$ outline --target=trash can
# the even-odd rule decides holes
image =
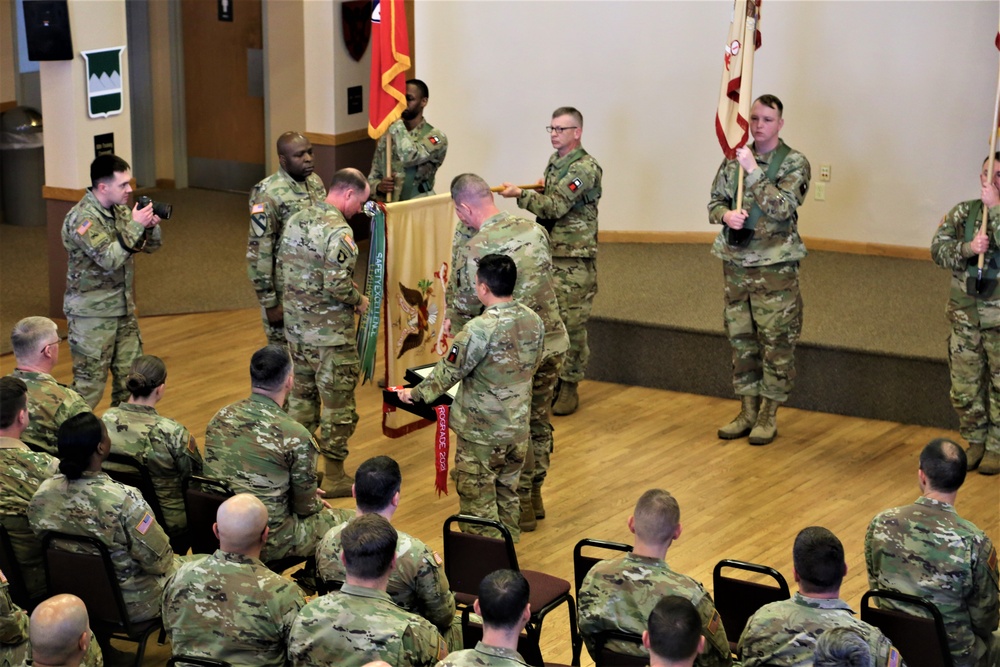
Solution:
[[[44,183],[44,162],[42,117],[37,110],[26,107],[15,107],[0,114],[0,187],[2,187],[3,221],[8,224],[27,226],[41,226],[46,224],[45,206],[42,194]]]

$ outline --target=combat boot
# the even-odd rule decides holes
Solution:
[[[977,442],[970,442],[967,451],[966,449],[967,459],[967,470],[972,471],[978,468],[985,454],[985,443]]]
[[[533,486],[531,494],[531,503],[533,508],[535,519],[540,520],[545,518],[545,510],[541,493],[541,485],[537,486]]]
[[[1000,473],[1000,453],[993,451],[986,451],[978,469],[979,474],[986,475],[995,475]]]
[[[553,415],[564,416],[572,414],[577,410],[579,403],[579,399],[577,391],[578,383],[574,382],[561,381],[559,387],[558,395],[552,409]]]
[[[325,473],[323,481],[320,487],[325,493],[325,498],[331,498],[352,497],[353,478],[347,475],[344,470],[344,462],[341,460],[336,460],[325,458]]]
[[[519,527],[522,532],[533,532],[537,527],[537,522],[530,496],[520,496],[520,512]]]
[[[724,427],[718,430],[718,438],[727,440],[739,438],[747,436],[751,431],[757,420],[760,400],[758,396],[747,396],[741,396],[741,411],[735,419]]]
[[[749,444],[754,445],[765,445],[771,443],[777,435],[776,414],[777,410],[780,405],[777,401],[765,397],[762,399],[756,423],[750,433],[749,438]]]

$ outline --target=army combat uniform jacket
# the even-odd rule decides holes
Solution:
[[[446,135],[425,120],[410,132],[402,119],[390,124],[387,134],[392,137],[392,165],[395,184],[392,201],[397,203],[434,194],[436,172],[445,159],[448,145]],[[377,186],[385,176],[386,135],[382,134],[377,143],[368,180],[373,198],[379,201],[385,201],[384,193],[377,191]]]
[[[973,253],[967,240],[966,223],[972,208],[977,208],[980,212],[975,222],[977,229],[981,221],[982,202],[977,199],[960,203],[954,207],[945,215],[935,233],[931,247],[932,258],[939,267],[952,270],[950,298],[947,307],[948,321],[976,328],[986,329],[1000,326],[1000,290],[996,290],[989,298],[980,298],[967,294],[966,283],[970,263],[978,265],[978,255]],[[987,255],[987,263],[997,264],[1000,252],[997,247],[996,236],[1000,222],[1000,207],[993,207],[989,212],[987,229],[991,240]]]
[[[0,437],[0,523],[8,533],[30,597],[42,597],[46,591],[45,573],[40,541],[30,528],[27,516],[28,505],[43,480],[52,477],[57,471],[58,460],[45,453],[31,451],[22,441],[13,438]]]
[[[56,381],[54,377],[46,373],[15,369],[12,374],[26,383],[28,390],[29,425],[21,435],[21,441],[33,447],[44,451],[54,456],[58,453],[57,448],[57,432],[62,423],[71,417],[83,412],[91,412],[90,407],[76,391]]]

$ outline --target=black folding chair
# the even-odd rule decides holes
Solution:
[[[574,547],[573,556],[576,598],[579,603],[582,584],[587,574],[594,565],[604,559],[588,554],[584,550],[601,549],[606,551],[623,552],[627,553],[633,550],[632,546],[624,543],[586,538],[579,541]],[[573,644],[572,665],[579,666],[581,657],[583,642],[582,636],[578,633]]]
[[[0,523],[0,569],[8,580],[8,591],[13,602],[30,613],[38,603],[45,599],[44,595],[38,598],[31,598],[19,563],[14,552],[13,543],[6,528]]]
[[[595,649],[594,657],[595,667],[644,667],[649,664],[649,656],[645,654],[645,649],[642,644],[642,635],[614,630],[603,630],[594,635]],[[606,645],[612,641],[624,642],[636,645],[645,655],[638,656],[620,653],[610,650]]]
[[[953,663],[942,615],[933,603],[922,598],[889,590],[876,589],[867,591],[861,599],[861,620],[878,628],[888,637],[909,667],[952,667]],[[882,606],[882,600],[888,600],[895,609]],[[873,598],[881,606],[877,607],[868,604]],[[914,614],[903,611],[908,606],[913,610]]]
[[[730,649],[735,652],[738,640],[750,617],[760,608],[766,604],[790,598],[790,590],[783,576],[775,568],[736,560],[725,559],[718,562],[713,571],[713,585],[715,606],[721,618],[729,639]],[[777,585],[763,584],[724,575],[723,569],[734,569],[764,575],[774,580]]]
[[[194,475],[187,482],[184,489],[185,503],[191,549],[193,554],[214,553],[219,547],[218,538],[214,535],[213,528],[219,507],[225,500],[234,495],[231,489],[221,481],[201,476]]]

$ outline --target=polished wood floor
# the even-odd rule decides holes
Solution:
[[[584,536],[628,542],[626,521],[639,494],[647,488],[663,487],[679,498],[684,532],[667,556],[672,567],[711,586],[712,567],[721,558],[735,558],[775,566],[792,583],[791,543],[798,530],[809,525],[827,526],[844,541],[849,569],[842,596],[855,607],[867,586],[863,554],[864,531],[871,517],[884,508],[910,502],[918,496],[916,473],[919,450],[933,437],[958,435],[942,430],[788,409],[779,411],[780,437],[769,447],[749,447],[745,441],[720,442],[714,432],[738,410],[736,401],[587,381],[580,386],[582,408],[572,416],[554,418],[556,445],[545,493],[548,516],[536,532],[525,534],[517,550],[522,567],[544,571],[572,580],[572,547]],[[256,310],[156,317],[141,319],[145,350],[164,359],[168,368],[168,391],[158,411],[184,423],[201,442],[207,423],[219,408],[249,394],[248,362],[252,352],[265,343]],[[397,459],[404,474],[403,498],[394,523],[440,550],[442,521],[458,509],[455,493],[438,498],[434,492],[432,431],[425,429],[396,440],[381,435],[381,392],[372,383],[357,389],[360,421],[347,464],[349,472],[370,455],[387,454]],[[995,542],[1000,539],[1000,478],[971,474],[959,496],[958,512],[985,530]],[[542,647],[547,660],[569,664],[571,655],[566,614],[558,609],[545,622]],[[71,378],[68,348],[63,344],[56,377],[67,383]],[[164,664],[168,649],[152,647],[145,664]],[[13,369],[12,356],[0,357],[0,373]],[[97,412],[107,408],[107,396]]]

